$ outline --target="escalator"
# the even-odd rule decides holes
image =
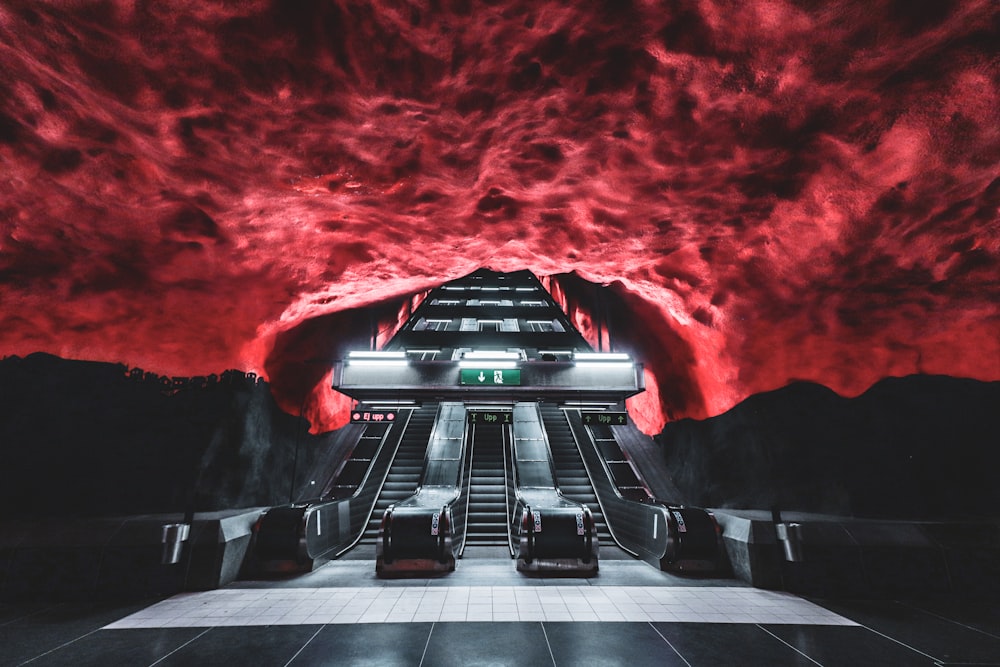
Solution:
[[[590,509],[594,519],[599,538],[605,551],[615,543],[608,530],[605,518],[565,415],[561,409],[552,404],[540,403],[539,408],[548,439],[556,475],[556,482],[560,491],[566,498],[587,505]],[[607,552],[603,557],[608,558]]]
[[[505,467],[504,426],[500,424],[477,424],[470,427],[472,439],[471,455],[472,459],[469,489],[465,547],[498,546],[509,547],[507,493],[507,480]]]
[[[513,407],[511,431],[511,469],[514,482],[514,495],[512,528],[516,530],[518,547],[516,559],[518,571],[532,573],[557,571],[578,573],[585,577],[595,575],[599,568],[599,542],[592,512],[586,505],[569,499],[558,490],[550,447],[538,404],[533,402],[518,402]]]
[[[370,517],[360,544],[374,545],[378,534],[380,523],[386,509],[391,505],[410,497],[418,487],[423,469],[426,450],[432,429],[434,425],[438,407],[437,403],[427,403],[413,413]]]
[[[411,495],[419,482],[429,435],[435,420],[437,404],[428,404],[420,409],[401,411],[395,423],[367,424],[351,454],[343,463],[334,479],[327,483],[320,498],[273,507],[262,514],[255,526],[246,571],[254,575],[311,571],[331,558],[373,558],[375,538],[384,509],[392,503]],[[367,545],[360,549],[354,547],[367,536]]]

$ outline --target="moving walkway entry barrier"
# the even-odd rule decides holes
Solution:
[[[407,574],[454,571],[462,534],[454,519],[453,507],[459,499],[465,458],[466,421],[464,404],[456,402],[445,402],[440,405],[427,448],[422,479],[414,495],[388,507],[383,515],[376,544],[376,572],[380,575]]]

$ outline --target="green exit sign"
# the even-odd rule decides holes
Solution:
[[[462,385],[501,386],[507,385],[512,386],[520,385],[521,379],[521,371],[518,369],[461,369],[460,381]]]

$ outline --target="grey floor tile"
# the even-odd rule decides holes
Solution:
[[[33,667],[68,666],[80,667],[84,666],[103,667],[110,665],[150,665],[205,633],[206,628],[158,628],[154,629],[116,630],[99,630],[28,663]]]
[[[762,667],[774,665],[791,666],[809,665],[814,667],[814,663],[756,624],[652,623],[655,627],[685,659],[693,667]]]
[[[544,629],[557,667],[581,667],[585,666],[604,667],[640,667],[651,666],[664,667],[685,666],[684,661],[649,623],[608,622],[600,623],[576,623],[544,622]]]
[[[281,625],[277,626],[222,627],[213,628],[190,643],[173,653],[165,660],[159,663],[157,667],[236,664],[242,667],[265,667],[285,665],[308,643],[322,626],[316,625]]]
[[[821,602],[823,606],[916,650],[931,656],[944,663],[1000,663],[1000,639],[949,621],[906,604],[890,601],[858,601],[854,602]]]
[[[39,656],[66,644],[77,641],[107,624],[148,606],[155,600],[148,602],[124,605],[114,604],[99,604],[65,603],[48,607],[39,613],[20,616],[0,626],[0,666],[15,665]]]
[[[764,628],[824,667],[934,667],[939,664],[927,656],[918,653],[862,627],[774,625],[765,625]]]
[[[325,625],[319,632],[290,663],[292,667],[308,667],[324,665],[335,665],[339,667],[364,666],[395,667],[414,667],[420,663],[432,627],[432,623],[381,623],[377,624]]]
[[[920,609],[958,624],[967,626],[988,634],[1000,637],[1000,602],[980,600],[952,600],[950,601],[918,601],[905,603],[915,608]]]
[[[425,666],[446,665],[459,665],[471,667],[494,665],[515,665],[541,667],[553,664],[540,623],[527,622],[484,622],[444,623],[435,624],[423,663]]]

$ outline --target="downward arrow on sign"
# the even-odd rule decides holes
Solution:
[[[481,371],[478,376],[477,378],[479,382],[484,382],[486,378],[485,377],[484,373]]]

